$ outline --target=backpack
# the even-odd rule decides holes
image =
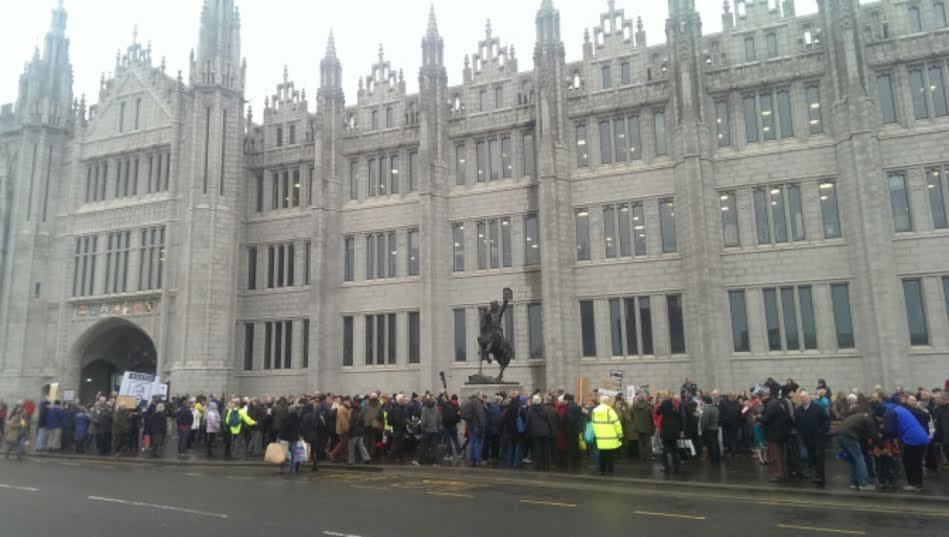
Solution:
[[[227,421],[227,425],[232,428],[239,426],[241,423],[241,417],[238,410],[232,409],[228,414]]]

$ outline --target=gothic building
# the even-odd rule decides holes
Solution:
[[[418,94],[407,93],[405,75],[380,52],[347,104],[333,37],[328,40],[314,104],[286,73],[256,119],[244,99],[246,68],[241,55],[241,20],[233,0],[204,1],[198,45],[187,73],[169,74],[148,47],[133,41],[101,84],[96,105],[74,97],[65,12],[60,1],[42,49],[25,66],[16,103],[0,110],[0,395],[35,394],[40,385],[56,381],[88,397],[126,370],[153,371],[171,382],[172,393],[223,391],[248,394],[436,389],[443,370],[453,390],[478,368],[478,309],[510,286],[516,297],[503,322],[516,356],[507,376],[529,387],[570,387],[582,376],[595,385],[621,369],[628,384],[674,387],[689,375],[704,385],[741,389],[770,376],[849,386],[940,384],[949,370],[949,215],[945,206],[949,191],[949,31],[944,0],[818,0],[819,13],[798,17],[794,0],[727,0],[722,11],[723,32],[705,36],[694,0],[669,0],[665,43],[648,43],[642,24],[610,0],[582,39],[582,59],[567,59],[560,19],[552,0],[543,0],[535,17],[536,43],[527,64],[487,26],[484,39],[464,58],[462,83],[449,86],[442,39],[433,10],[422,38]]]

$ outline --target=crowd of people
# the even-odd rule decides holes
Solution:
[[[591,393],[579,400],[564,391],[488,394],[479,392],[463,399],[446,393],[345,395],[316,393],[307,396],[254,398],[198,395],[142,402],[135,408],[116,404],[116,400],[100,393],[91,405],[50,401],[22,401],[10,408],[0,400],[0,423],[7,459],[13,452],[20,459],[31,437],[36,451],[68,450],[99,455],[160,457],[166,442],[175,439],[178,457],[187,457],[200,449],[207,458],[244,459],[261,457],[276,444],[286,455],[283,470],[298,471],[307,464],[316,472],[321,461],[349,464],[402,463],[418,465],[453,464],[515,468],[530,466],[539,471],[582,471],[585,465],[606,476],[614,473],[617,459],[648,464],[660,460],[665,472],[678,473],[683,460],[702,460],[714,465],[734,463],[740,456],[751,455],[759,464],[767,465],[773,482],[809,479],[818,486],[826,484],[825,450],[836,442],[836,456],[850,465],[850,486],[857,490],[894,489],[905,480],[905,491],[921,491],[925,471],[936,472],[949,456],[949,445],[943,441],[949,428],[949,380],[944,388],[885,391],[880,386],[865,394],[856,389],[835,395],[822,379],[810,393],[791,380],[781,383],[770,379],[744,393],[704,392],[688,379],[679,390],[652,394],[642,388],[631,402],[620,395]]]

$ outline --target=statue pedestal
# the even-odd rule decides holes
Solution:
[[[520,383],[514,382],[510,383],[473,384],[467,383],[461,386],[459,396],[462,402],[477,392],[482,392],[490,397],[501,392],[509,394],[515,391],[523,395],[523,387]]]

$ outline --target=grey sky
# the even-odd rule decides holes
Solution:
[[[333,28],[344,74],[347,103],[354,104],[358,77],[367,75],[376,59],[379,43],[384,44],[386,57],[395,69],[404,68],[409,93],[417,90],[417,72],[421,58],[420,41],[426,27],[429,5],[434,3],[440,31],[445,40],[445,57],[450,84],[460,83],[464,56],[474,52],[484,35],[486,18],[491,20],[495,35],[501,38],[502,46],[514,44],[521,71],[531,69],[534,40],[534,17],[542,0],[236,0],[242,12],[242,52],[248,63],[247,98],[256,111],[262,109],[264,96],[272,94],[286,64],[299,89],[305,87],[312,102],[317,87],[319,62],[323,54],[329,29]],[[65,0],[77,96],[85,92],[90,103],[96,102],[100,73],[113,71],[117,49],[125,50],[132,40],[132,28],[137,24],[140,43],[151,41],[155,62],[166,56],[168,73],[174,76],[179,68],[188,79],[187,62],[190,49],[196,46],[202,0]],[[56,0],[0,0],[0,92],[0,104],[16,100],[18,79],[35,46],[41,44],[50,22],[50,12]],[[608,4],[607,0],[554,0],[561,14],[562,30],[568,61],[580,58],[584,29],[595,26]],[[643,17],[649,45],[665,41],[666,0],[617,0],[616,9],[625,9],[627,18]],[[705,34],[720,31],[722,0],[698,0]],[[797,0],[798,14],[816,12],[815,0]]]

